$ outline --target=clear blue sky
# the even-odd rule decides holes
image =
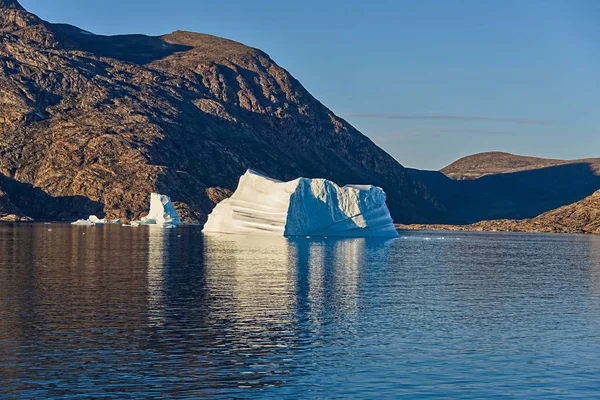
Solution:
[[[73,24],[98,34],[139,33],[157,35],[181,29],[227,37],[264,50],[302,82],[313,95],[372,139],[406,166],[436,170],[462,156],[477,152],[497,150],[527,155],[558,158],[600,157],[600,0],[376,0],[230,1],[174,0],[21,0],[22,5],[46,20]]]

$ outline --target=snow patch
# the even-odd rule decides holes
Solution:
[[[80,34],[88,36],[93,36],[94,34],[90,32],[82,30],[81,29]]]
[[[378,237],[399,237],[386,204],[386,195],[381,188],[369,185],[351,185],[340,187],[329,180],[301,178],[287,182],[282,182],[249,170],[241,177],[237,190],[233,196],[218,204],[209,216],[203,232],[246,234],[259,234],[287,236]]]

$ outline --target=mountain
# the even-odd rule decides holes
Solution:
[[[600,159],[576,160],[550,160],[528,157],[516,156],[505,153],[484,153],[464,158],[439,171],[408,170],[411,176],[425,184],[434,197],[438,199],[447,211],[447,220],[455,224],[469,224],[485,220],[533,218],[545,212],[582,200],[600,189]]]
[[[591,233],[600,234],[600,190],[590,196],[578,202],[558,208],[531,219],[519,220],[499,220],[483,221],[475,224],[463,226],[437,225],[414,225],[406,226],[398,225],[398,228],[405,229],[423,229],[446,230],[477,231],[497,231],[530,232],[573,233]]]
[[[462,158],[449,165],[441,170],[442,173],[452,179],[457,180],[477,179],[483,176],[519,172],[545,168],[561,165],[576,164],[588,164],[596,173],[600,173],[600,158],[596,158],[575,160],[568,160],[548,159],[516,155],[502,152],[487,152],[473,155]]]
[[[28,12],[15,0],[0,0],[0,188],[12,205],[22,213],[40,219],[76,219],[95,213],[108,218],[137,219],[147,210],[149,193],[158,192],[170,195],[184,221],[204,221],[214,205],[232,193],[240,176],[250,168],[282,180],[290,180],[299,176],[328,178],[339,184],[375,184],[387,191],[389,209],[397,222],[433,222],[446,220],[444,209],[418,180],[410,176],[402,166],[370,140],[315,99],[298,81],[263,52],[233,41],[208,35],[179,31],[159,37],[139,35],[100,36],[70,25],[49,23]]]

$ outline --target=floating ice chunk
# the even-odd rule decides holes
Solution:
[[[96,216],[95,215],[91,215],[88,219],[81,219],[72,223],[72,225],[90,226],[99,225],[103,225],[107,223],[108,223],[106,219],[100,219]]]
[[[84,226],[92,226],[96,225],[88,220],[81,219],[71,223],[71,225]]]
[[[209,216],[203,232],[246,234],[262,234],[286,236],[398,237],[399,235],[394,227],[393,222],[385,202],[386,195],[381,188],[368,185],[349,185],[342,188],[329,180],[301,178],[287,182],[282,182],[249,170],[241,177],[237,190],[231,198],[225,200],[218,204]]]
[[[159,226],[162,228],[169,229],[176,228],[177,226],[178,225],[170,224],[164,224]]]
[[[181,224],[180,219],[176,210],[168,196],[155,193],[151,193],[150,209],[150,213],[139,221],[135,221],[131,223],[131,226],[148,225],[156,225],[165,228],[174,228]]]

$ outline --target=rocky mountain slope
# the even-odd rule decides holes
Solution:
[[[139,218],[147,209],[149,192],[158,191],[172,197],[183,219],[187,221],[204,221],[207,213],[236,187],[238,179],[249,167],[285,181],[299,176],[328,178],[340,184],[368,183],[380,186],[387,192],[389,207],[396,222],[432,222],[445,220],[445,212],[418,180],[408,175],[402,166],[363,135],[316,100],[301,84],[263,52],[232,41],[208,35],[179,31],[158,38],[141,35],[100,36],[69,25],[48,23],[23,9],[16,0],[0,0],[0,190],[0,212],[18,212],[40,219],[76,219],[92,213],[125,219]]]
[[[422,229],[440,230],[485,231],[539,232],[564,233],[589,233],[600,234],[600,190],[592,195],[578,202],[545,213],[535,218],[522,220],[499,220],[483,221],[475,224],[458,226],[454,225],[398,225],[398,229],[424,230]]]
[[[516,155],[502,152],[487,152],[468,156],[460,159],[449,165],[440,171],[453,180],[459,180],[476,179],[483,176],[518,172],[546,168],[560,165],[579,164],[586,164],[598,174],[600,174],[600,158],[585,159],[577,160],[568,160],[548,159]]]

